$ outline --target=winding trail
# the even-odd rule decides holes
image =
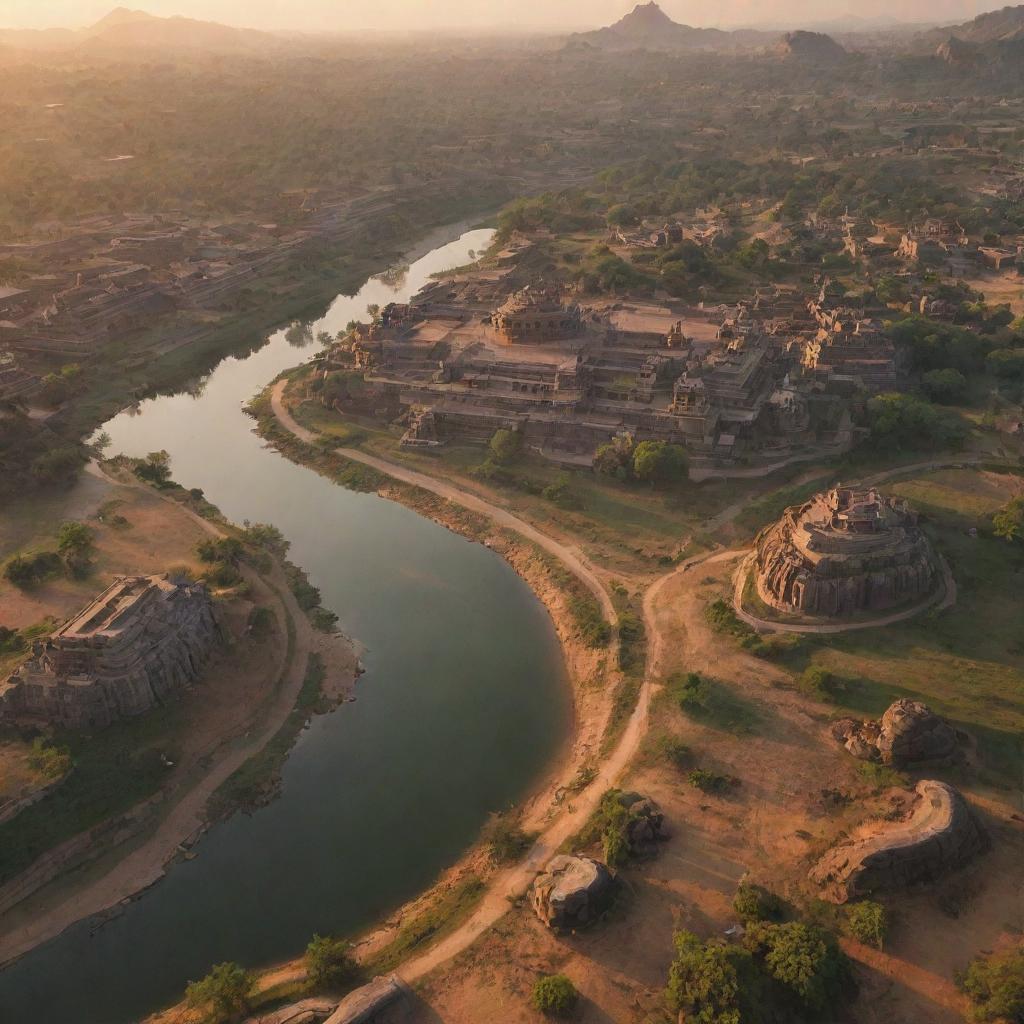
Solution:
[[[511,902],[525,894],[533,880],[565,841],[577,832],[596,809],[604,792],[615,785],[638,751],[647,729],[650,705],[663,658],[664,644],[654,613],[656,600],[664,585],[675,576],[689,571],[706,559],[698,557],[656,580],[646,591],[643,600],[643,617],[649,641],[647,667],[637,703],[615,748],[603,762],[596,778],[569,802],[539,837],[524,859],[491,880],[482,899],[468,919],[426,952],[407,962],[396,972],[403,981],[412,984],[467,948],[508,912]],[[391,477],[423,489],[490,518],[495,523],[515,531],[559,559],[585,583],[599,601],[606,618],[614,623],[618,616],[598,573],[578,549],[561,543],[510,512],[453,485],[395,463],[348,448],[338,448],[339,455],[371,467]],[[318,435],[300,426],[291,415],[283,400],[287,380],[273,385],[270,404],[279,423],[294,436],[307,443],[316,443]]]

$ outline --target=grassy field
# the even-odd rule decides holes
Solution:
[[[900,695],[923,700],[976,738],[979,759],[992,783],[1018,786],[1024,766],[1024,593],[1024,544],[1011,545],[987,532],[992,512],[1024,489],[1024,477],[969,470],[950,470],[914,477],[890,485],[890,490],[911,499],[923,517],[925,528],[951,565],[959,592],[955,607],[881,629],[827,637],[809,637],[800,650],[803,661],[823,665],[842,679],[846,686],[838,709],[875,717]]]

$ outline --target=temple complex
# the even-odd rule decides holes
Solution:
[[[579,334],[581,327],[580,312],[578,306],[565,306],[556,292],[528,287],[513,294],[491,314],[491,323],[501,339],[510,344],[540,343],[569,338]]]
[[[0,686],[0,720],[36,720],[72,729],[103,728],[117,719],[139,715],[170,698],[174,693],[195,680],[217,640],[219,632],[210,595],[203,583],[175,582],[162,575],[120,577],[84,609],[32,649],[32,656]]]
[[[779,521],[762,531],[756,540],[755,579],[758,596],[774,609],[814,616],[838,617],[895,607],[924,599],[936,589],[939,575],[936,556],[917,524],[916,516],[906,503],[871,489],[862,491],[839,487],[815,496],[802,505],[788,508]]]

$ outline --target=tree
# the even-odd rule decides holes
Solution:
[[[1015,498],[993,516],[993,529],[996,536],[1011,542],[1024,538],[1024,498]]]
[[[67,521],[61,524],[58,534],[58,552],[66,558],[70,556],[87,556],[94,549],[94,535],[92,529],[82,523],[73,521]]]
[[[963,399],[967,386],[967,379],[960,371],[951,368],[928,371],[922,378],[924,389],[930,399],[943,404],[953,404]]]
[[[880,394],[869,400],[867,409],[872,441],[880,448],[899,450],[932,450],[959,446],[966,435],[966,429],[962,421],[952,412],[939,410],[927,402],[913,396],[897,393]]]
[[[255,977],[235,962],[224,962],[214,966],[202,980],[189,983],[186,989],[186,1003],[190,1008],[209,1010],[211,1020],[219,1023],[249,1010],[249,997],[255,985]]]
[[[666,997],[672,1010],[684,1014],[687,1021],[696,1024],[740,1024],[739,993],[739,978],[732,956],[733,950],[719,943],[704,944],[692,932],[682,931],[674,936],[676,955],[670,969]]]
[[[562,974],[542,976],[534,985],[531,1000],[535,1009],[548,1016],[567,1016],[578,1002],[578,992],[570,979]]]
[[[490,459],[498,465],[506,465],[515,460],[519,453],[521,446],[521,435],[516,431],[505,429],[499,429],[494,433],[489,444]]]
[[[632,435],[627,433],[618,435],[606,444],[599,446],[595,454],[593,465],[594,470],[601,475],[612,476],[624,482],[632,478],[635,443]]]
[[[307,976],[311,983],[318,987],[338,986],[352,980],[358,976],[358,966],[351,955],[349,944],[343,939],[315,934],[305,950],[304,961]]]
[[[986,363],[988,370],[997,376],[1008,379],[1016,379],[1024,377],[1024,348],[1003,348],[992,351],[987,358]]]
[[[140,478],[161,487],[168,483],[171,477],[170,454],[165,450],[148,453],[145,459],[140,461],[135,465],[134,472]]]
[[[958,979],[959,986],[969,998],[972,1004],[971,1015],[975,1021],[984,1022],[996,1021],[1011,1024],[1024,1024],[1024,946],[1019,945],[1012,949],[975,959]]]
[[[875,946],[882,950],[888,929],[887,913],[885,907],[874,901],[866,900],[852,905],[848,910],[848,924],[853,935],[861,942]]]
[[[845,977],[846,963],[832,936],[819,928],[799,922],[789,922],[784,924],[759,926],[749,931],[746,939],[764,952],[765,966],[772,977],[788,987],[804,1005],[812,1009],[821,1009],[827,1004]]]
[[[772,920],[777,918],[781,911],[781,905],[778,897],[761,886],[744,881],[738,887],[733,899],[733,907],[737,914],[743,922],[748,923]]]
[[[671,445],[663,441],[645,441],[637,444],[633,457],[633,474],[637,480],[648,481],[653,485],[678,480],[685,474],[687,462],[684,450],[679,445]]]
[[[204,539],[196,545],[196,553],[200,560],[209,564],[223,563],[229,565],[236,565],[241,559],[245,549],[241,541],[234,537]]]

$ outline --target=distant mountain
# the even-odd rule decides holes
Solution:
[[[951,38],[969,43],[986,44],[1005,42],[1014,42],[1024,39],[1024,6],[1012,6],[980,15],[967,23],[951,27],[936,29],[926,34],[927,39],[939,46]]]
[[[842,61],[849,56],[847,51],[828,34],[801,30],[788,33],[783,36],[777,47],[777,52],[784,57],[815,63]]]
[[[158,17],[142,11],[117,8],[94,24],[81,30],[54,29],[41,31],[27,30],[0,30],[0,46],[21,50],[44,51],[66,51],[81,50],[93,53],[116,55],[159,50],[165,53],[250,53],[281,47],[282,41],[272,34],[181,17]]]
[[[765,33],[749,30],[730,32],[717,29],[699,28],[674,22],[654,1],[637,6],[628,14],[612,25],[595,31],[574,34],[569,41],[570,46],[595,48],[605,50],[630,50],[641,49],[665,51],[729,50],[763,45],[771,36]]]
[[[979,50],[976,44],[964,41],[954,36],[950,36],[945,42],[940,45],[936,51],[936,55],[947,64],[959,67],[966,67],[971,66],[976,62],[979,55]]]

